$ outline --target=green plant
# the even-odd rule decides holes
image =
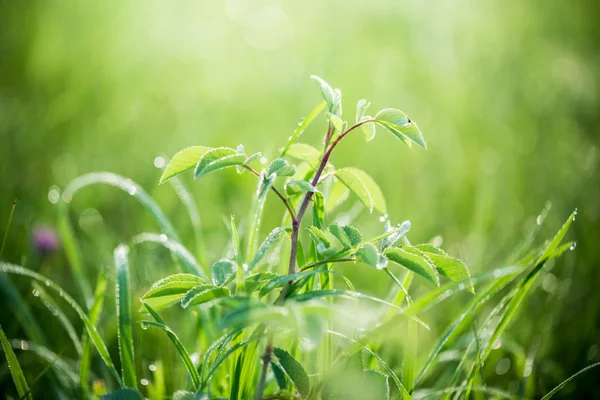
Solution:
[[[295,130],[287,143],[265,169],[256,167],[267,163],[261,153],[246,155],[243,146],[228,148],[189,147],[176,154],[164,170],[159,183],[171,181],[180,192],[187,193],[177,175],[193,168],[195,179],[222,169],[235,167],[240,174],[247,172],[259,178],[251,210],[240,225],[231,217],[228,256],[215,261],[210,268],[204,261],[206,254],[199,239],[196,257],[181,244],[175,228],[155,202],[141,187],[127,179],[108,173],[85,174],[64,189],[60,210],[60,231],[81,298],[88,308],[82,307],[57,284],[40,274],[18,266],[2,263],[1,271],[35,279],[34,291],[61,321],[79,354],[79,374],[58,356],[48,364],[58,373],[77,377],[64,385],[82,398],[88,398],[91,349],[95,347],[119,388],[103,398],[139,399],[133,332],[136,312],[132,308],[129,257],[130,248],[145,242],[155,242],[169,249],[182,272],[163,277],[142,296],[140,311],[148,317],[139,323],[142,329],[157,328],[165,332],[189,376],[188,386],[174,393],[173,399],[243,399],[424,398],[468,398],[472,392],[506,398],[513,395],[486,386],[483,366],[500,337],[512,320],[545,264],[575,245],[561,243],[577,212],[573,213],[554,238],[541,246],[519,254],[512,265],[472,277],[464,262],[449,255],[433,243],[411,244],[406,235],[411,227],[409,220],[393,226],[388,219],[383,192],[367,173],[354,167],[335,168],[330,162],[335,149],[350,133],[362,131],[367,141],[373,140],[378,126],[410,146],[427,147],[418,125],[399,110],[386,108],[372,116],[366,115],[370,102],[359,100],[353,124],[342,120],[342,93],[314,75],[324,99]],[[116,186],[137,199],[156,220],[162,232],[141,234],[114,250],[119,371],[96,327],[102,309],[106,283],[100,270],[95,296],[83,270],[80,250],[69,221],[68,204],[79,190],[95,183]],[[472,293],[470,300],[440,337],[423,362],[418,354],[419,335],[428,328],[421,315],[451,296],[464,291]],[[336,210],[351,194],[371,213],[380,212],[386,222],[383,232],[367,240],[351,223],[336,219]],[[354,268],[374,268],[390,278],[390,291],[384,299],[358,291],[337,265],[354,264]],[[186,314],[190,325],[197,324],[195,349],[202,354],[197,364],[185,344],[158,313],[171,307],[198,311],[194,315]],[[260,241],[261,223],[267,195],[272,192],[286,207],[281,224]],[[296,141],[324,108],[328,120],[321,150]],[[463,355],[445,378],[430,383],[431,371],[440,364],[439,353],[448,348],[463,349]],[[74,333],[74,329],[51,295],[58,294],[78,314],[86,330],[81,341]],[[29,390],[20,367],[12,369],[19,396],[28,396]],[[410,293],[413,282],[422,277],[431,290],[415,299]],[[9,364],[18,366],[17,358],[0,330]],[[166,397],[165,388],[158,385],[148,389],[150,398]],[[391,354],[387,341],[401,339],[400,351]],[[50,355],[39,337],[35,346]],[[277,255],[286,254],[282,272]],[[501,300],[489,311],[488,307],[497,295]],[[394,265],[403,267],[403,277],[399,277]],[[194,202],[186,201],[191,216]]]

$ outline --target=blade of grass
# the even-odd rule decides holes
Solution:
[[[164,330],[180,355],[192,380],[194,387],[196,391],[200,389],[200,377],[192,361],[188,351],[175,333],[168,327],[157,313],[148,304],[144,304],[145,308],[157,322],[149,321],[143,321],[142,323],[150,326],[154,326]]]
[[[78,303],[57,284],[44,276],[28,269],[16,265],[5,263],[0,263],[0,271],[6,273],[29,277],[45,285],[61,296],[75,311],[82,320],[90,337],[101,357],[116,380],[119,385],[123,387],[123,383],[117,371],[106,346],[96,329],[87,316],[85,312]]]
[[[80,356],[82,352],[82,348],[80,340],[73,326],[61,308],[54,300],[50,294],[46,292],[44,288],[37,281],[32,284],[34,296],[39,298],[44,305],[59,321],[64,328],[72,342],[78,354]]]
[[[82,353],[79,362],[79,381],[82,398],[88,398],[88,380],[91,361],[92,344],[90,341],[90,336],[84,330],[82,342]],[[95,327],[97,324],[103,308],[105,291],[107,286],[107,274],[102,270],[98,275],[94,297],[94,301],[89,315],[90,324]]]
[[[124,245],[120,245],[114,251],[114,260],[115,264],[117,281],[116,288],[116,300],[118,327],[118,341],[122,375],[124,383],[127,387],[137,388],[137,382],[135,366],[131,306],[128,258],[128,247]]]
[[[584,368],[572,375],[557,386],[553,389],[540,400],[547,400],[551,398],[559,391],[571,381],[579,375],[584,373],[592,369],[600,366],[600,362],[598,362]]]
[[[184,272],[200,276],[204,278],[209,275],[205,275],[205,271],[195,258],[181,243],[176,240],[168,238],[166,235],[154,233],[142,233],[133,237],[131,241],[132,244],[155,243],[163,246],[169,250],[177,259],[181,261],[182,268]]]
[[[0,260],[2,257],[3,253],[8,235],[10,227],[14,213],[16,206],[17,199],[16,201],[16,198],[13,202],[9,217],[5,231],[3,238],[2,245],[0,249]]]
[[[1,326],[0,327],[0,342],[4,351],[11,375],[19,396],[22,399],[32,400],[28,384],[22,370],[17,358]]]

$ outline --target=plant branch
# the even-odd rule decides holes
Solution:
[[[301,268],[300,269],[299,271],[302,272],[307,270],[324,264],[333,263],[348,262],[352,262],[356,261],[356,258],[351,257],[349,258],[348,258],[324,260],[310,264],[308,264]]]
[[[278,196],[286,207],[293,221],[297,220],[296,219],[295,211],[286,198],[278,189],[273,186],[271,186],[271,190]],[[259,173],[254,169],[246,164],[242,164],[244,168],[251,172],[253,174],[258,177],[260,177],[260,173]]]

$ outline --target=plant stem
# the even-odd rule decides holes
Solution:
[[[298,244],[300,225],[310,202],[312,198],[313,192],[307,192],[295,217],[291,208],[286,200],[282,199],[290,211],[290,215],[292,215],[292,227],[290,257],[288,275],[294,274],[296,269],[296,259]],[[353,130],[358,127],[374,120],[366,120],[353,125],[344,132],[327,148],[331,139],[331,122],[329,125],[325,140],[325,151],[317,170],[311,182],[313,186],[317,185],[322,174],[327,164],[332,152],[340,141]],[[268,365],[272,356],[273,342],[272,334],[268,339],[263,359],[263,364],[260,378],[257,387],[256,396],[256,400],[261,400],[264,392],[267,370],[268,372]],[[291,278],[283,287],[275,303],[277,305],[283,304],[293,280]],[[249,167],[244,165],[248,169],[257,175],[259,174]],[[273,189],[279,196],[279,192],[273,188]]]
[[[273,191],[281,200],[286,207],[292,219],[292,221],[296,221],[296,216],[294,210],[287,200],[285,196],[276,188],[274,186],[270,186]],[[251,167],[245,164],[242,166],[256,176],[259,177],[260,175],[258,172]]]

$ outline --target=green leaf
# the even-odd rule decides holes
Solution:
[[[110,393],[106,395],[101,396],[101,400],[142,400],[144,399],[140,392],[135,389],[129,388],[123,388],[116,391]]]
[[[235,274],[237,270],[237,265],[234,261],[227,259],[221,259],[215,263],[212,267],[212,280],[215,286],[221,286],[227,282],[231,276]]]
[[[285,186],[285,191],[289,196],[311,192],[318,192],[318,189],[309,182],[302,180],[291,179]]]
[[[255,254],[252,260],[249,264],[248,269],[250,270],[254,268],[264,257],[267,253],[272,247],[286,232],[286,228],[281,227],[277,227],[271,232],[263,242]]]
[[[358,123],[359,122],[363,119],[363,117],[366,113],[371,104],[370,102],[369,102],[365,99],[360,99],[357,104],[356,115],[355,121]]]
[[[328,214],[332,212],[337,209],[340,205],[348,199],[350,191],[342,182],[334,178],[331,182],[330,187],[325,198],[325,213]]]
[[[349,190],[353,192],[359,199],[369,210],[370,214],[375,210],[384,214],[386,213],[386,203],[380,188],[370,176],[365,172],[356,168],[349,167],[337,170],[335,173],[338,179],[347,186]]]
[[[468,281],[468,289],[471,293],[475,294],[473,283],[472,283],[469,271],[465,263],[459,259],[451,257],[442,250],[430,244],[423,244],[415,246],[415,248],[423,252],[426,256],[435,266],[440,274],[455,282]]]
[[[293,356],[283,349],[275,347],[272,352],[277,359],[279,365],[286,375],[294,385],[298,391],[303,396],[307,396],[310,390],[310,382],[307,374],[302,366]]]
[[[315,244],[315,245],[319,246],[319,244],[323,244],[326,248],[331,247],[331,244],[328,237],[327,236],[322,230],[315,226],[309,226],[307,229],[309,235]]]
[[[210,147],[200,146],[193,146],[184,149],[175,154],[164,170],[159,182],[161,184],[178,174],[196,166],[204,154],[211,149]]]
[[[325,81],[321,78],[315,75],[311,75],[310,78],[317,83],[319,87],[323,97],[327,103],[329,111],[333,112],[336,94],[330,85]]]
[[[315,191],[311,199],[313,203],[312,212],[313,210],[313,225],[320,229],[323,227],[325,215],[324,197],[319,191]]]
[[[375,120],[391,132],[410,147],[409,140],[424,148],[428,148],[422,134],[415,122],[410,120],[406,114],[399,110],[391,108],[381,110],[375,117]]]
[[[243,164],[247,157],[245,154],[241,154],[233,148],[220,147],[222,148],[213,148],[206,152],[201,158],[196,167],[194,175],[196,179],[211,172],[221,169],[235,166]]]
[[[118,340],[122,374],[125,385],[129,387],[136,388],[137,384],[134,353],[132,325],[132,314],[131,309],[128,258],[129,248],[124,245],[120,245],[114,251],[114,259],[115,263],[117,280],[116,289],[116,301],[118,328]]]
[[[384,253],[388,259],[424,277],[431,282],[438,286],[439,286],[439,278],[436,269],[430,262],[420,255],[413,253],[404,248],[388,248]]]
[[[352,246],[355,246],[362,242],[362,236],[359,230],[356,228],[352,226],[347,225],[342,227],[343,230],[350,240]]]
[[[559,391],[577,376],[594,368],[599,367],[600,367],[600,362],[596,362],[596,363],[590,365],[580,370],[562,382],[543,397],[541,400],[548,400],[551,398]]]
[[[296,167],[292,164],[288,163],[285,159],[281,158],[277,158],[271,162],[268,168],[267,175],[269,176],[275,174],[280,177],[284,177],[293,176],[296,171]]]
[[[269,281],[274,278],[278,276],[277,274],[270,272],[260,272],[255,274],[250,275],[246,278],[244,282],[245,286],[244,290],[249,294],[259,290]]]
[[[329,120],[334,128],[334,132],[340,134],[343,132],[344,128],[344,123],[340,117],[336,115],[331,113],[327,113],[326,115]]]
[[[338,240],[343,247],[345,249],[350,248],[353,244],[345,230],[338,224],[336,223],[332,223],[328,228],[329,232]]]
[[[357,258],[362,262],[366,264],[377,268],[378,270],[386,266],[380,266],[380,256],[379,252],[377,248],[374,244],[370,243],[364,243],[358,250],[356,254]]]
[[[275,175],[266,176],[266,172],[262,170],[258,178],[257,187],[248,222],[246,233],[247,239],[246,241],[245,262],[249,263],[253,257],[258,247],[258,238],[264,206],[266,201],[266,195],[268,191],[272,187],[276,177]]]
[[[230,290],[226,287],[208,287],[201,285],[197,287],[190,290],[184,297],[181,301],[182,308],[188,308],[189,306],[206,303],[218,298],[229,297],[231,294]]]
[[[312,160],[316,160],[316,164],[318,164],[318,161],[321,155],[321,152],[312,146],[302,143],[295,143],[289,147],[286,154],[290,157],[294,158],[298,160],[305,160],[309,159]]]
[[[28,385],[18,360],[1,326],[0,327],[0,342],[4,351],[9,369],[20,399],[27,399],[31,400],[32,396]]]
[[[375,138],[376,132],[376,126],[374,122],[368,122],[361,125],[361,128],[365,136],[366,143],[367,142],[369,142]],[[371,117],[367,115],[366,119],[371,119]]]
[[[384,234],[393,231],[395,232],[388,236],[384,237],[381,242],[381,250],[383,251],[393,246],[402,238],[407,234],[411,227],[411,223],[407,220],[398,225],[394,228],[391,227],[389,220],[387,220],[384,229]]]
[[[160,310],[171,306],[179,302],[185,295],[188,291],[200,285],[204,285],[206,287],[211,287],[204,280],[194,275],[188,274],[176,274],[163,279],[155,283],[146,294],[142,295],[142,302],[149,304],[154,310]]]
[[[167,335],[176,348],[185,365],[194,385],[194,389],[197,390],[200,388],[200,378],[196,369],[187,350],[176,334],[168,327],[157,313],[147,304],[145,304],[146,309],[156,322],[148,321],[143,321],[142,324],[144,324],[157,327],[163,330]]]

